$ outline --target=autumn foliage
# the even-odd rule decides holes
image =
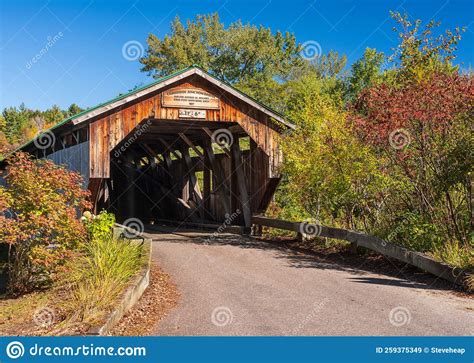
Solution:
[[[313,74],[305,75],[288,86],[287,115],[299,128],[283,139],[285,158],[282,191],[277,197],[276,216],[291,219],[312,219],[324,224],[363,231],[380,236],[386,240],[430,255],[453,266],[471,269],[474,265],[472,167],[474,163],[474,140],[472,133],[474,114],[474,77],[472,73],[463,73],[454,63],[456,46],[460,39],[461,30],[448,31],[438,36],[433,36],[437,23],[429,22],[422,31],[420,21],[412,23],[408,17],[394,12],[393,16],[399,25],[400,42],[393,57],[386,58],[391,67],[383,66],[384,55],[368,48],[363,57],[352,66],[351,77],[322,77]]]
[[[473,110],[474,102],[474,86],[472,77],[465,75],[461,75],[456,72],[451,74],[434,74],[423,80],[408,82],[400,86],[396,86],[384,83],[365,90],[361,95],[354,108],[355,114],[354,118],[356,127],[365,141],[380,145],[386,145],[389,138],[390,133],[397,129],[403,128],[414,131],[414,136],[420,136],[420,141],[426,140],[430,133],[439,133],[443,135],[453,128],[457,118],[467,116]]]
[[[79,174],[68,171],[48,160],[33,160],[25,153],[17,153],[9,158],[7,172],[5,179],[7,187],[0,186],[0,241],[9,245],[9,292],[14,293],[21,293],[51,282],[67,260],[73,255],[74,251],[86,236],[83,225],[78,218],[81,211],[91,206],[87,200],[88,192],[82,188],[83,180]]]
[[[386,228],[391,227],[399,239],[416,241],[413,231],[420,231],[419,241],[425,250],[434,245],[443,246],[450,243],[460,243],[467,247],[471,239],[473,207],[471,202],[472,188],[471,172],[473,159],[473,141],[470,133],[474,107],[474,90],[473,77],[453,73],[431,74],[426,79],[409,81],[401,85],[381,84],[366,90],[357,101],[352,114],[355,130],[362,140],[373,147],[375,153],[381,157],[381,165],[391,176],[400,180],[402,187],[392,191],[397,198],[389,198],[391,204],[386,207]]]

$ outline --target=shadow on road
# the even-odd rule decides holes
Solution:
[[[295,243],[290,241],[278,242],[267,240],[251,238],[233,234],[214,234],[201,230],[179,229],[166,228],[160,231],[156,227],[145,231],[154,242],[188,243],[213,246],[224,246],[229,245],[244,249],[256,249],[276,252],[276,258],[285,260],[289,266],[296,268],[313,268],[327,270],[344,271],[356,276],[349,278],[353,283],[387,285],[428,290],[439,290],[463,291],[460,287],[442,279],[419,270],[412,266],[372,253],[352,254],[348,251],[328,252],[317,252],[304,248],[298,247]],[[369,273],[377,273],[387,277],[375,278],[371,276],[363,276]]]

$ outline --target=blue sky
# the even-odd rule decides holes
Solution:
[[[226,25],[239,19],[276,30],[293,32],[299,42],[312,41],[319,43],[323,53],[333,49],[348,56],[348,62],[352,63],[360,57],[367,46],[389,53],[398,40],[392,29],[395,23],[389,18],[389,9],[408,13],[412,19],[419,18],[426,22],[433,18],[442,22],[441,28],[453,28],[457,26],[466,26],[467,30],[459,47],[457,62],[467,69],[474,65],[474,2],[470,0],[408,0],[404,1],[388,0],[345,0],[313,1],[301,0],[281,1],[277,0],[213,1],[207,0],[151,1],[147,0],[125,1],[84,0],[42,1],[2,0],[0,4],[0,108],[25,103],[28,107],[46,109],[55,103],[64,109],[74,102],[83,107],[89,107],[114,97],[138,84],[147,83],[153,79],[141,71],[138,60],[128,60],[123,54],[124,45],[131,41],[138,42],[145,48],[147,35],[152,32],[161,38],[170,30],[170,23],[177,14],[182,20],[217,11]]]

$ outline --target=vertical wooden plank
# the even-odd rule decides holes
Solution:
[[[231,210],[234,211],[238,209],[240,205],[240,202],[238,197],[239,193],[238,185],[238,181],[236,173],[234,172],[236,169],[236,158],[232,157],[227,159],[229,159],[229,170],[230,179],[231,197]],[[238,143],[239,142],[237,137],[235,135],[234,142],[234,143]]]
[[[104,128],[103,133],[103,178],[109,178],[110,176],[110,140],[109,142],[110,136],[110,124],[111,118],[110,116],[103,119]]]
[[[97,177],[97,158],[98,160],[97,153],[97,144],[95,138],[97,127],[97,122],[89,124],[89,129],[90,138],[89,149],[89,172],[90,178],[94,178]]]
[[[197,180],[197,178],[195,172],[194,167],[191,160],[188,148],[182,148],[181,151],[184,160],[184,164],[186,168],[184,174],[188,176],[190,184],[190,193],[193,193],[195,202],[199,205],[202,201],[202,197]]]
[[[213,218],[213,213],[211,207],[211,166],[209,161],[208,158],[204,158],[203,165],[204,165],[203,174],[203,188],[204,208],[211,217],[212,220]]]
[[[242,208],[244,219],[244,223],[245,227],[250,228],[251,226],[251,217],[250,200],[247,188],[242,165],[242,157],[240,147],[237,136],[235,136],[233,144],[231,146],[232,156],[234,160],[235,164],[235,173],[236,173],[239,192],[239,197]]]
[[[125,167],[126,175],[126,180],[128,189],[126,193],[126,209],[127,207],[126,216],[128,218],[136,216],[135,201],[135,197],[134,172],[132,161],[133,159],[131,153],[126,153],[126,169]]]
[[[155,96],[154,114],[154,118],[160,118],[161,116],[161,93],[160,93]]]
[[[213,190],[219,194],[219,204],[223,206],[225,213],[230,213],[230,209],[228,197],[228,187],[226,182],[225,175],[219,162],[217,161],[210,142],[207,142],[204,146],[205,153],[207,157],[212,168],[213,175],[215,176],[215,183],[213,183]]]

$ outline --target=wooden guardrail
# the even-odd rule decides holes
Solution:
[[[464,271],[435,260],[427,255],[417,252],[409,250],[406,248],[386,241],[380,238],[359,232],[313,224],[306,222],[293,222],[259,216],[252,216],[252,224],[263,226],[292,231],[303,234],[314,236],[331,238],[348,241],[358,246],[363,247],[389,257],[414,266],[444,279],[459,285],[463,285],[467,273]]]

